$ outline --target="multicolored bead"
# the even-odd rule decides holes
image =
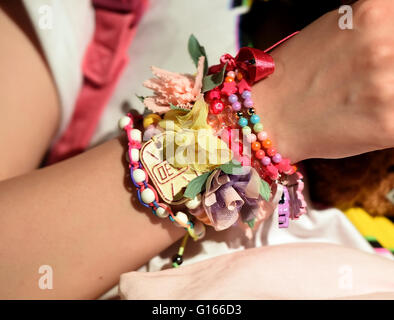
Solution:
[[[267,132],[263,131],[262,131],[258,133],[257,138],[261,141],[263,141],[267,139],[268,137],[268,136]]]
[[[240,102],[237,101],[232,104],[232,108],[234,111],[238,111],[241,110],[241,106],[242,107]]]
[[[250,117],[250,121],[252,124],[256,124],[260,122],[260,117],[258,115],[254,114]]]
[[[248,99],[251,98],[251,92],[247,90],[245,90],[242,94],[242,98],[244,99]]]
[[[259,122],[259,123],[254,124],[253,129],[256,133],[258,133],[262,131],[264,127],[263,127],[262,123]]]
[[[238,124],[242,127],[244,127],[248,125],[248,120],[246,118],[242,117],[241,117],[238,122]]]
[[[210,104],[210,109],[211,113],[216,114],[218,114],[222,112],[224,108],[224,104],[221,100],[217,99],[214,99]]]
[[[249,98],[248,98],[246,99],[245,99],[243,103],[245,107],[249,108],[253,106],[254,105],[253,101]]]
[[[228,97],[228,101],[232,104],[238,101],[238,99],[237,95],[233,94],[232,94]]]
[[[261,148],[261,144],[257,141],[256,141],[252,143],[251,146],[252,150],[255,151],[260,150]]]
[[[278,153],[277,153],[272,157],[272,161],[275,163],[280,163],[282,160],[282,156]]]
[[[269,157],[265,156],[261,159],[261,163],[266,166],[267,166],[271,163],[271,159]]]

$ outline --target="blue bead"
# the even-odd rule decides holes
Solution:
[[[245,127],[248,123],[248,120],[246,118],[242,117],[241,117],[238,122],[238,123],[241,127]]]
[[[251,116],[250,119],[251,123],[255,124],[260,122],[260,117],[257,115],[255,114]]]

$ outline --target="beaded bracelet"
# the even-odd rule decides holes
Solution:
[[[233,109],[239,119],[238,124],[242,129],[243,134],[251,145],[252,150],[254,151],[253,158],[261,161],[253,164],[260,168],[260,163],[264,166],[260,171],[263,178],[268,177],[273,181],[279,179],[279,173],[283,173],[287,175],[291,175],[297,170],[295,166],[290,166],[290,160],[281,158],[283,157],[277,152],[268,136],[267,132],[263,131],[263,125],[260,121],[260,117],[255,113],[254,104],[251,98],[251,92],[248,90],[240,91],[237,85],[236,88],[235,86],[236,91],[228,96],[228,102],[231,103]],[[220,109],[217,107],[218,103],[217,99],[212,99],[210,105],[211,113],[218,114]],[[225,82],[234,82],[235,73],[232,71],[228,71]],[[237,93],[243,100],[244,113],[241,110],[241,105]],[[242,74],[236,70],[238,79],[242,79]],[[253,125],[253,129],[249,125],[249,121]]]
[[[130,178],[137,190],[137,196],[139,201],[142,205],[151,209],[153,213],[160,218],[165,218],[169,217],[170,220],[185,228],[188,232],[183,239],[182,244],[177,255],[174,256],[173,261],[173,267],[178,267],[183,261],[182,257],[188,237],[190,236],[195,240],[201,239],[205,234],[205,229],[201,222],[197,222],[198,231],[196,234],[196,224],[189,220],[187,215],[179,211],[175,216],[169,206],[158,202],[158,195],[155,189],[148,183],[149,181],[148,175],[140,160],[139,153],[141,148],[142,134],[140,130],[133,128],[133,117],[130,113],[126,116],[122,117],[119,121],[119,127],[126,132],[128,140],[128,151],[126,154],[126,158],[129,164]]]
[[[279,229],[288,227],[289,219],[297,219],[306,212],[306,204],[302,194],[303,186],[302,175],[292,163],[276,151],[256,112],[251,96],[251,85],[274,72],[274,63],[269,55],[257,49],[242,48],[235,58],[228,54],[222,56],[218,65],[208,67],[205,50],[192,35],[188,45],[189,52],[197,68],[196,76],[175,73],[151,67],[156,78],[144,82],[144,86],[155,91],[153,96],[139,98],[153,113],[143,117],[144,143],[141,130],[133,128],[133,118],[131,113],[120,119],[119,126],[126,132],[128,139],[128,159],[131,180],[137,190],[137,198],[143,206],[150,208],[155,215],[161,218],[167,218],[188,231],[183,240],[179,250],[173,259],[173,266],[177,267],[183,262],[182,258],[188,237],[198,240],[204,237],[206,224],[220,231],[237,225],[253,229],[256,222],[268,218],[266,202],[278,207]],[[191,151],[194,156],[183,163],[176,158],[186,159],[186,151]],[[233,135],[233,130],[241,130],[242,142],[237,134]],[[209,155],[203,164],[200,160],[200,155]],[[176,207],[178,212],[174,215],[171,206]],[[173,149],[175,153],[170,155],[167,151]],[[149,184],[150,177],[153,185]]]
[[[290,215],[292,219],[296,219],[301,215],[306,212],[306,204],[302,195],[303,185],[301,173],[297,172],[297,167],[290,164],[290,159],[282,158],[281,154],[277,152],[267,134],[260,120],[260,116],[255,113],[254,103],[251,97],[250,84],[244,80],[246,74],[237,68],[237,64],[236,59],[227,54],[222,57],[220,67],[224,67],[227,72],[223,84],[204,94],[210,103],[210,113],[216,116],[221,114],[226,107],[225,104],[226,100],[231,106],[232,111],[236,114],[237,122],[253,151],[252,162],[253,167],[257,169],[262,178],[274,182],[281,179],[284,184],[288,184],[288,179],[295,180],[292,176],[296,174],[297,181],[292,184],[298,188],[292,195],[293,195],[290,207]],[[251,61],[249,59],[246,63],[250,65],[256,64],[256,58]],[[238,65],[243,66],[241,61]],[[224,95],[228,99],[223,99]],[[285,226],[280,224],[281,227]]]

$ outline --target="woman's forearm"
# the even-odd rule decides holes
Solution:
[[[0,284],[0,298],[95,298],[116,283],[120,274],[137,268],[181,237],[185,233],[184,229],[175,227],[166,219],[155,218],[150,210],[137,203],[134,189],[127,190],[131,183],[125,177],[126,170],[123,164],[124,150],[120,139],[115,139],[71,159],[0,183]],[[53,290],[43,290],[39,288],[39,268],[43,265],[50,265],[53,270]]]

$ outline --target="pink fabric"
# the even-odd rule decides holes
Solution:
[[[122,299],[172,299],[177,300],[200,299],[333,299],[360,296],[375,293],[387,293],[379,297],[394,297],[394,261],[375,255],[336,245],[317,243],[293,243],[295,244],[278,245],[245,250],[221,256],[178,268],[155,272],[132,272],[121,275],[119,287],[119,294]]]
[[[181,74],[168,71],[152,66],[152,72],[156,77],[145,81],[144,86],[154,91],[154,95],[144,98],[144,105],[150,110],[155,113],[164,113],[171,110],[171,104],[181,108],[192,109],[193,103],[199,99],[202,95],[201,91],[202,87],[202,83],[205,57],[201,56],[198,62],[197,72],[196,76],[185,74]]]
[[[75,109],[70,123],[61,138],[55,143],[50,151],[47,162],[49,164],[68,158],[85,150],[93,135],[101,115],[115,87],[121,72],[124,68],[128,61],[128,48],[136,31],[137,23],[141,16],[142,12],[147,5],[147,1],[137,1],[113,0],[109,1],[95,0],[94,3],[100,7],[96,9],[96,26],[93,40],[87,50],[83,64],[84,82],[76,102]],[[110,10],[129,11],[126,13],[121,13]]]

